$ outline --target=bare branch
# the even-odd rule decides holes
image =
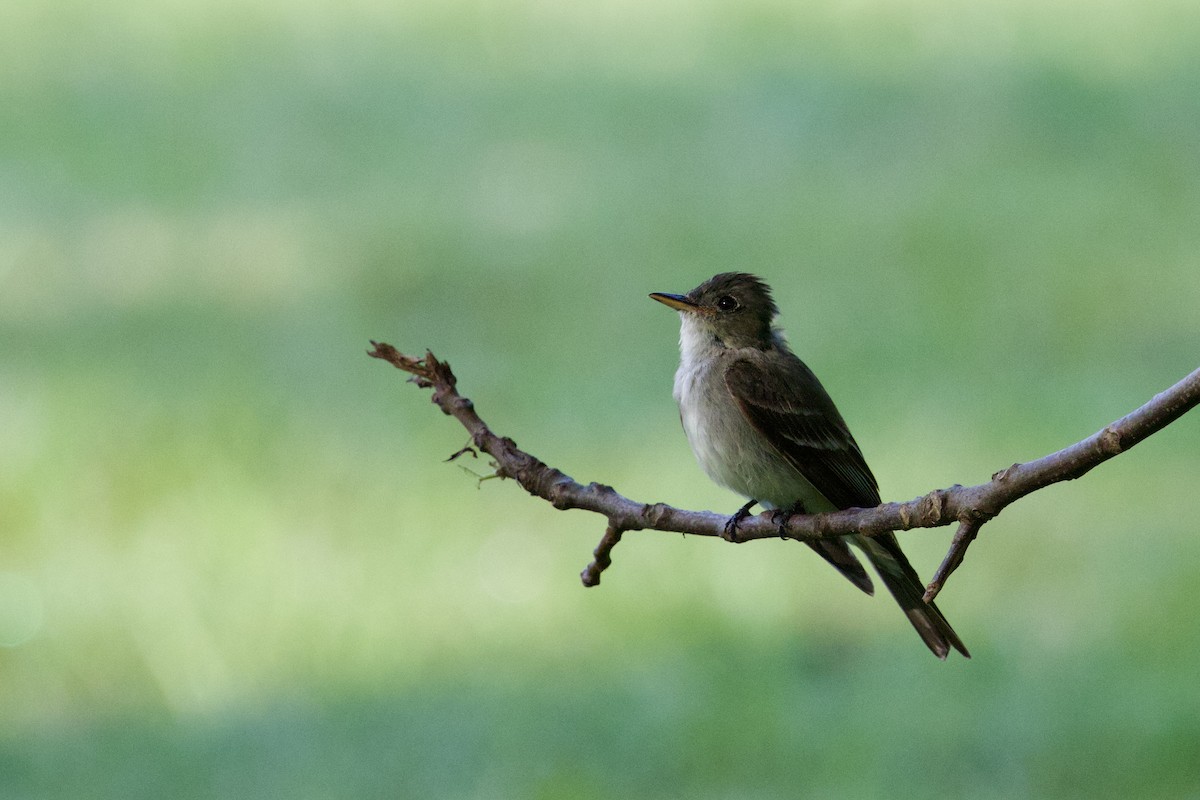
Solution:
[[[790,517],[782,529],[768,512],[742,520],[738,526],[739,542],[783,536],[803,541],[857,534],[872,536],[891,531],[942,526],[956,522],[960,525],[945,559],[927,590],[926,599],[931,601],[957,566],[982,525],[1019,498],[1057,482],[1079,478],[1099,464],[1123,452],[1174,421],[1200,403],[1200,373],[1198,369],[1139,408],[1083,440],[1042,458],[1006,468],[981,485],[941,488],[909,501],[888,503],[869,509],[854,509]],[[595,585],[609,561],[609,553],[623,531],[647,529],[720,537],[731,517],[708,511],[686,511],[661,503],[639,503],[600,483],[582,484],[517,447],[512,439],[495,435],[476,413],[472,401],[456,392],[456,379],[448,365],[427,352],[422,359],[404,355],[388,344],[373,342],[369,356],[381,359],[414,376],[410,380],[433,391],[432,401],[445,413],[456,418],[470,434],[472,445],[496,459],[498,476],[515,479],[528,493],[545,499],[560,510],[579,509],[603,515],[608,519],[608,531],[596,551],[596,560],[582,574],[585,585]]]
[[[954,572],[961,563],[970,544],[976,537],[980,528],[985,520],[974,516],[969,516],[960,522],[959,526],[953,538],[948,552],[928,586],[923,596],[924,603],[932,603],[944,585],[950,574]]]
[[[611,565],[611,551],[620,541],[623,533],[621,529],[614,527],[610,525],[594,552],[594,559],[584,570],[581,574],[581,579],[584,586],[589,587],[599,585],[600,581],[600,574]]]

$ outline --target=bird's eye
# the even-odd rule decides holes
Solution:
[[[723,296],[718,299],[716,306],[720,311],[732,311],[738,308],[739,305],[737,300],[731,296]]]

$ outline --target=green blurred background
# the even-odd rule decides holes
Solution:
[[[66,0],[0,5],[0,796],[7,798],[389,798],[1200,797],[1199,418],[1191,416],[1084,479],[1031,495],[988,526],[939,602],[976,657],[937,663],[887,598],[865,598],[800,545],[774,541],[739,547],[652,532],[627,535],[599,589],[578,584],[603,525],[442,462],[466,437],[396,371],[363,355],[370,337],[447,358],[492,427],[582,481],[601,480],[636,498],[732,512],[741,500],[708,482],[693,463],[670,396],[678,320],[645,294],[688,289],[719,270],[754,270],[775,286],[791,341],[837,398],[890,500],[901,500],[1053,451],[1129,411],[1200,364],[1200,6],[1191,0],[747,2],[341,1]],[[902,534],[910,556],[927,578],[949,542],[946,529]]]

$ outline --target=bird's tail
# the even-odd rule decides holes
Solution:
[[[915,570],[904,555],[894,534],[889,533],[873,537],[859,536],[853,537],[854,543],[861,549],[874,566],[880,577],[930,650],[941,659],[946,659],[951,646],[966,657],[970,657],[968,650],[935,604],[923,601],[924,588]]]
[[[803,542],[820,555],[858,588],[870,596],[874,594],[873,584],[867,572],[858,559],[850,549],[843,538],[830,539],[808,540]]]

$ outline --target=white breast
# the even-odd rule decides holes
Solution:
[[[682,314],[683,321],[680,340],[681,362],[675,377],[674,392],[684,430],[696,458],[704,472],[715,482],[767,507],[788,507],[801,500],[809,511],[826,510],[833,508],[799,472],[794,469],[747,420],[725,384],[724,371],[731,358],[737,358],[737,352],[726,348],[686,314]]]

